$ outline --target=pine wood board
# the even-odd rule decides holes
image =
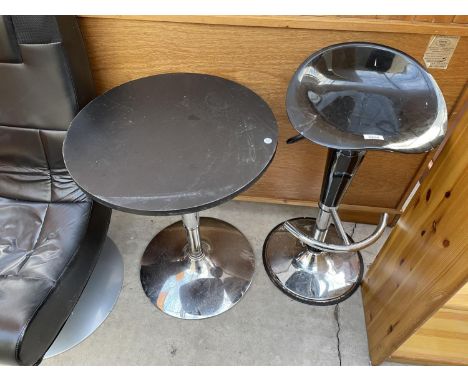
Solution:
[[[413,333],[454,295],[468,281],[468,206],[465,199],[468,194],[468,152],[465,147],[468,137],[468,102],[457,117],[457,125],[445,146],[406,211],[402,215],[364,279],[362,288],[370,355],[373,364],[379,364],[396,351]]]

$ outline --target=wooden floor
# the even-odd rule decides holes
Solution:
[[[391,360],[419,364],[445,364],[468,365],[468,283],[433,316],[411,337],[392,355]]]

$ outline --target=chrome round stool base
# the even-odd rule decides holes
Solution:
[[[287,295],[294,299],[304,303],[315,305],[333,305],[345,300],[351,296],[358,288],[362,280],[364,267],[362,257],[359,252],[338,253],[316,252],[302,243],[288,232],[281,223],[272,230],[266,239],[263,250],[263,260],[266,271],[273,283]],[[297,218],[289,220],[289,222],[311,236],[315,225],[315,218]],[[342,244],[343,242],[334,226],[330,225],[327,236],[327,242],[335,244]]]
[[[243,234],[233,226],[218,219],[201,217],[200,222],[200,233],[203,252],[197,256],[189,254],[185,228],[180,221],[165,228],[154,237],[147,247],[141,261],[140,277],[144,291],[153,304],[162,311],[171,316],[184,319],[202,319],[218,315],[232,308],[245,294],[251,283],[255,267],[254,253],[249,243]]]
[[[84,289],[73,311],[53,343],[48,350],[44,357],[46,359],[62,353],[72,348],[80,343],[93,333],[104,321],[111,312],[117,301],[121,291],[123,283],[124,271],[123,259],[117,247],[111,239],[107,237],[98,260],[85,288]]]

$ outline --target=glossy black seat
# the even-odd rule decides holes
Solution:
[[[414,153],[428,151],[438,146],[444,137],[447,117],[444,98],[433,77],[416,61],[404,53],[389,47],[367,43],[346,43],[327,47],[311,55],[298,69],[290,82],[286,99],[288,116],[293,127],[306,138],[318,144],[331,148],[345,150],[383,150]]]
[[[29,16],[1,16],[0,21],[0,296],[0,363],[27,365],[38,364],[62,328],[79,298],[94,268],[107,232],[111,211],[105,207],[92,203],[75,184],[66,170],[62,155],[62,144],[69,124],[78,111],[94,97],[93,84],[85,50],[75,17]]]

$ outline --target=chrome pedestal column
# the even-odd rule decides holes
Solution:
[[[365,151],[335,150],[330,148],[327,160],[317,218],[303,218],[293,219],[279,225],[271,231],[265,242],[263,250],[263,258],[265,269],[273,283],[290,297],[302,302],[317,305],[327,305],[339,303],[352,295],[361,282],[363,274],[363,261],[359,250],[375,242],[382,233],[387,221],[387,214],[383,217],[376,232],[368,238],[358,243],[352,243],[352,239],[346,234],[338,215],[337,209],[350,183],[365,155]]]
[[[147,296],[155,306],[168,315],[184,319],[200,319],[218,315],[233,307],[245,294],[251,283],[255,267],[254,253],[249,243],[243,234],[230,224],[214,218],[199,218],[197,213],[182,215],[182,220],[167,227],[157,234],[149,244],[142,257],[140,275],[143,288]]]

